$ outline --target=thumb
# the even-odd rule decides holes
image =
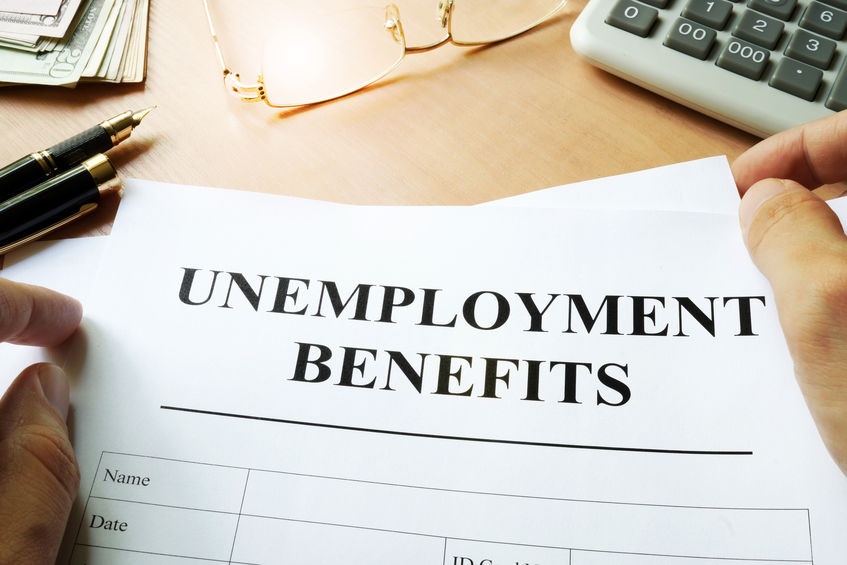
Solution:
[[[740,220],[745,242],[753,259],[772,284],[797,273],[797,267],[807,264],[818,264],[821,255],[834,251],[843,251],[845,236],[839,219],[824,201],[795,181],[776,179],[765,179],[754,184],[743,195],[739,211]]]
[[[825,202],[795,181],[767,179],[756,183],[743,196],[739,212],[744,239],[752,258],[772,286],[780,321],[793,362],[798,382],[825,444],[843,471],[847,474],[847,323],[842,316],[847,309],[847,237],[838,218]]]
[[[73,500],[76,496],[79,482],[79,473],[65,422],[68,410],[68,383],[61,369],[53,365],[44,363],[29,367],[12,384],[0,402],[0,563],[51,564],[55,563]]]

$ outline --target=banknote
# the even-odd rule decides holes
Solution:
[[[114,8],[112,17],[116,17],[114,28],[109,39],[104,56],[96,69],[90,65],[83,71],[83,79],[91,78],[112,81],[116,81],[129,41],[135,8],[135,0],[125,0]]]
[[[117,23],[115,32],[106,57],[102,66],[99,75],[106,80],[114,81],[118,79],[126,59],[130,46],[130,42],[136,8],[137,0],[125,0],[123,10]]]
[[[142,82],[146,74],[147,31],[149,15],[149,0],[95,0],[83,0],[80,10],[70,27],[67,38],[42,37],[10,33],[0,33],[0,86],[25,83],[71,86],[78,81],[119,82]],[[76,29],[80,24],[86,33],[80,36]],[[18,0],[0,0],[0,2],[12,2]],[[72,71],[66,63],[73,63]]]
[[[104,26],[100,33],[94,48],[81,72],[81,76],[89,76],[96,75],[98,70],[103,62],[106,52],[109,47],[120,12],[120,5],[114,4],[110,9]]]
[[[31,14],[56,15],[63,0],[0,0],[0,12],[9,12]]]
[[[24,50],[37,53],[50,51],[59,43],[59,39],[50,37],[44,37],[14,34],[0,34],[0,48],[10,48]]]
[[[115,0],[86,0],[72,24],[72,31],[49,52],[37,53],[14,49],[0,49],[0,83],[20,83],[70,86],[78,82],[104,30]]]
[[[12,46],[18,48],[34,48],[38,43],[40,39],[40,36],[10,33],[2,33],[0,36],[0,44]]]
[[[90,63],[84,71],[81,80],[86,81],[138,83],[144,80],[146,67],[147,33],[149,5],[149,0],[123,0],[112,9],[119,13],[105,53],[97,69]]]
[[[46,37],[64,37],[79,10],[80,5],[82,0],[61,0],[58,11],[51,15],[25,13],[10,11],[0,11],[0,33],[8,32]]]
[[[149,17],[149,0],[138,0],[136,7],[136,14],[130,39],[130,45],[128,49],[128,53],[122,69],[122,82],[140,82],[144,80],[146,75],[147,53],[147,33]]]

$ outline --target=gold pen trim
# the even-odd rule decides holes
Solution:
[[[111,139],[113,146],[118,144],[128,138],[132,132],[133,124],[131,111],[127,111],[104,121],[100,124],[109,135]]]
[[[142,119],[156,107],[152,106],[138,111],[127,111],[101,122],[100,125],[109,134],[113,147],[130,137],[133,130],[140,124]]]
[[[51,154],[47,150],[43,150],[29,155],[34,160],[35,160],[47,176],[51,176],[59,170]]]
[[[103,154],[99,154],[86,160],[82,164],[87,170],[96,184],[101,195],[104,195],[119,190],[122,186],[122,181],[115,168],[107,156]]]

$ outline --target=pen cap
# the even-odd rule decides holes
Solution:
[[[121,179],[113,165],[107,156],[103,154],[98,154],[88,159],[82,163],[82,166],[87,169],[92,179],[97,186],[98,191],[101,195],[115,191],[120,189],[122,185]]]
[[[98,154],[79,165],[9,199],[0,204],[0,254],[39,238],[52,231],[95,209],[99,203],[101,195],[118,190],[121,186],[121,181],[114,167],[105,155]]]

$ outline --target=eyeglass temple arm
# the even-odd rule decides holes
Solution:
[[[218,61],[222,71],[222,75],[226,86],[238,94],[243,101],[260,101],[264,99],[263,92],[264,92],[263,85],[258,83],[254,84],[249,84],[241,82],[239,74],[232,71],[225,62],[207,0],[203,0],[207,21]]]

